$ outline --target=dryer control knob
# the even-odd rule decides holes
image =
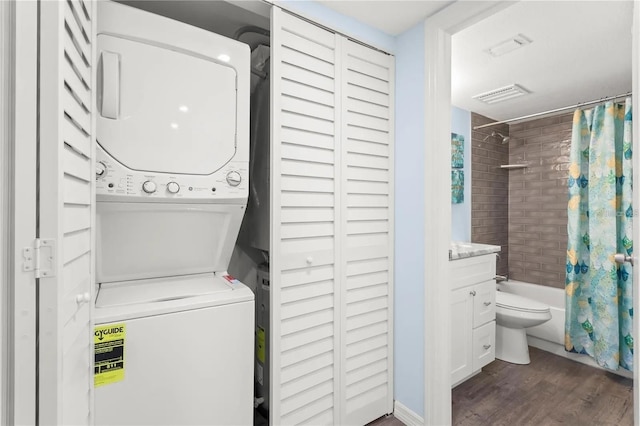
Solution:
[[[97,162],[96,165],[96,170],[95,170],[97,178],[105,176],[107,171],[107,167],[105,163],[101,162]]]
[[[176,182],[172,182],[174,181],[167,183],[167,190],[168,192],[173,194],[178,193],[180,189],[180,185]]]
[[[143,191],[149,194],[151,194],[155,192],[157,188],[155,182],[151,181],[145,181],[142,186]]]
[[[242,178],[239,172],[237,171],[231,171],[227,173],[226,179],[227,183],[231,186],[235,187],[240,185]]]

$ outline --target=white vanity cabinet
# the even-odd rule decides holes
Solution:
[[[451,310],[452,385],[455,386],[478,372],[486,365],[495,359],[495,307],[496,285],[495,281],[496,265],[496,254],[485,254],[478,256],[463,258],[450,261],[452,285]]]

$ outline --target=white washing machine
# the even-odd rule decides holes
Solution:
[[[95,340],[95,425],[247,425],[253,422],[254,293],[226,273],[246,205],[248,192],[250,55],[248,46],[212,33],[120,4],[105,1],[98,3],[97,165],[96,170],[97,215],[96,274],[98,288],[95,306],[96,327]]]

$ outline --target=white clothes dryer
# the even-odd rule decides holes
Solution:
[[[226,273],[246,206],[248,193],[250,52],[248,46],[213,33],[114,2],[98,2],[97,40],[98,78],[97,93],[96,236],[96,280],[98,287],[95,309],[95,425],[165,424],[217,425],[252,424],[253,414],[254,297],[252,291]]]

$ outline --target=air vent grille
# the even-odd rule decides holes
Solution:
[[[503,87],[473,96],[473,100],[474,99],[478,100],[487,104],[492,104],[504,101],[531,93],[517,84],[513,84],[508,86]]]

